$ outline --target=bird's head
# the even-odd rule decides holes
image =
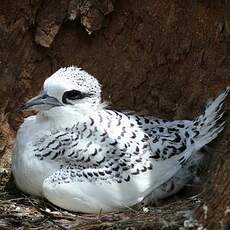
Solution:
[[[65,68],[61,68],[48,78],[44,82],[42,94],[35,97],[31,99],[22,106],[22,109],[31,109],[29,108],[40,110],[48,110],[54,107],[59,106],[76,106],[80,104],[87,104],[90,106],[98,105],[101,101],[101,87],[96,78],[79,68],[73,66]]]

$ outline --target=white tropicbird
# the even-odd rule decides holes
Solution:
[[[37,115],[28,117],[18,130],[12,160],[12,170],[17,186],[23,191],[30,194],[44,197],[54,204],[68,210],[90,213],[95,213],[101,211],[110,211],[132,206],[142,202],[146,203],[172,195],[182,188],[194,175],[190,168],[198,167],[202,159],[199,150],[215,138],[223,129],[223,123],[217,123],[223,114],[221,110],[225,98],[230,90],[230,86],[213,101],[207,105],[205,112],[194,120],[169,121],[148,117],[139,116],[133,113],[123,113],[107,109],[101,101],[101,87],[97,80],[91,75],[77,67],[68,67],[60,69],[45,81],[42,94],[30,100],[24,105],[23,109],[34,108],[38,110]]]

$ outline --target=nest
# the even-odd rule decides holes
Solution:
[[[2,170],[0,175],[1,179],[0,196],[0,229],[189,229],[199,225],[193,218],[193,210],[202,203],[200,195],[191,194],[191,191],[194,191],[189,185],[178,194],[171,198],[160,202],[153,206],[145,207],[131,208],[118,212],[91,214],[76,213],[63,210],[42,199],[36,198],[22,193],[17,189],[9,172]]]

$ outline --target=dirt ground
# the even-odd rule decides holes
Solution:
[[[228,0],[158,0],[154,1],[148,0],[100,0],[62,0],[58,1],[28,0],[9,1],[0,0],[0,193],[0,229],[162,229],[230,229],[230,127],[229,122],[230,98],[226,102],[226,127],[223,133],[209,146],[207,154],[211,156],[210,162],[200,174],[200,181],[188,186],[176,196],[158,203],[155,207],[149,207],[142,209],[135,208],[116,213],[92,215],[73,213],[60,210],[45,201],[23,194],[16,189],[10,173],[10,160],[15,134],[25,115],[16,110],[24,101],[38,93],[44,80],[52,73],[62,66],[77,65],[97,77],[103,86],[103,97],[112,103],[112,108],[120,110],[134,110],[167,119],[191,119],[200,114],[207,100],[214,97],[230,83],[230,4]]]

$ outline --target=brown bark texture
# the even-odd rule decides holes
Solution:
[[[223,133],[210,145],[207,153],[211,156],[210,162],[205,171],[201,173],[199,184],[188,186],[176,196],[143,211],[134,209],[109,214],[89,215],[71,213],[60,210],[46,202],[20,193],[10,178],[10,160],[15,134],[25,114],[16,111],[21,104],[38,93],[44,80],[60,67],[74,65],[81,67],[97,77],[103,86],[103,97],[112,103],[112,108],[123,110],[132,110],[167,119],[191,119],[200,114],[206,101],[215,96],[230,83],[230,4],[228,0],[124,0],[62,0],[58,1],[30,0],[0,0],[0,229],[35,228],[68,229],[211,229],[230,229],[230,115],[226,115],[226,127]],[[230,103],[229,96],[226,101],[225,109],[229,113]]]

